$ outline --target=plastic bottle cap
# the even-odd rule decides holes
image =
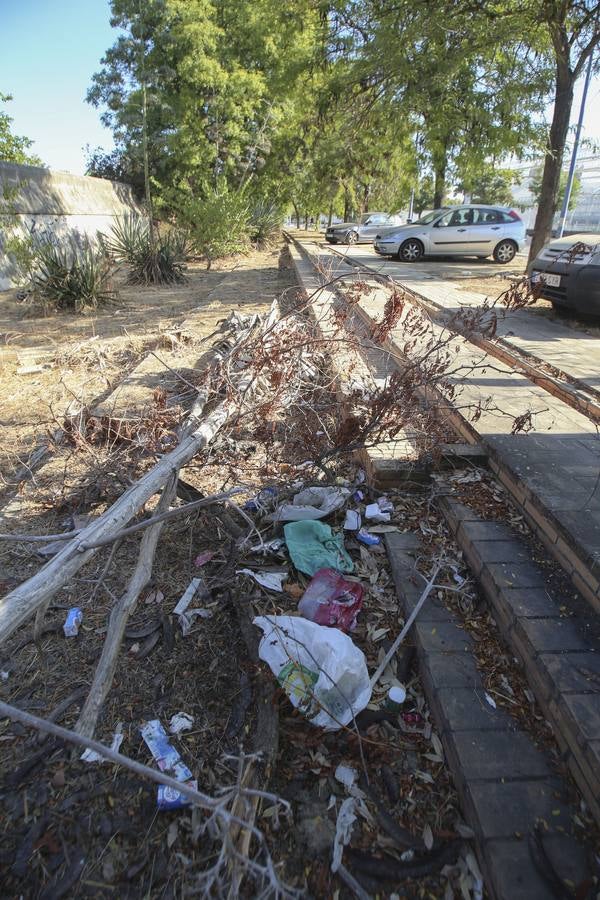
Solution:
[[[406,699],[406,691],[404,687],[394,686],[389,690],[388,694],[388,698],[391,703],[401,705]]]

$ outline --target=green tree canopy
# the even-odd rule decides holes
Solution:
[[[12,132],[11,126],[13,119],[4,110],[0,109],[0,160],[10,162],[38,166],[44,165],[41,160],[37,155],[28,152],[34,142],[27,137],[14,135]],[[7,94],[0,93],[0,103],[6,103],[12,100],[12,96]]]

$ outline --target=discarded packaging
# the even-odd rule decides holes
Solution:
[[[276,553],[282,549],[285,545],[285,541],[280,538],[276,538],[269,541],[254,545],[250,548],[252,553]]]
[[[359,489],[358,489],[353,493],[352,497],[356,502],[360,502],[364,500],[365,495],[363,491]]]
[[[236,570],[236,574],[244,574],[254,579],[259,584],[269,590],[279,592],[283,592],[283,582],[287,580],[288,576],[287,571],[277,572],[267,572],[255,571],[245,568],[244,569]]]
[[[346,530],[356,530],[360,529],[361,525],[361,518],[360,513],[355,510],[347,510],[343,528]]]
[[[344,631],[354,630],[358,613],[362,607],[364,591],[362,584],[344,578],[338,571],[330,568],[325,568],[316,572],[299,603],[299,611],[303,617],[318,624],[333,627],[337,627]]]
[[[260,491],[255,498],[247,501],[244,505],[244,509],[247,511],[267,511],[273,506],[274,500],[278,493],[278,488],[274,486],[270,486]]]
[[[356,539],[362,543],[367,546],[372,546],[377,545],[381,543],[381,538],[374,534],[369,533],[366,529],[362,528],[357,532]]]
[[[365,657],[348,636],[338,629],[325,627],[302,618],[287,616],[261,616],[252,620],[264,633],[259,646],[259,655],[269,666],[294,706],[300,709],[313,725],[335,730],[348,724],[370,702],[371,688]]]
[[[169,730],[171,734],[178,734],[184,731],[189,730],[193,727],[194,717],[184,712],[179,712],[172,716],[169,725]]]
[[[402,686],[393,686],[389,691],[384,705],[386,709],[395,712],[400,711],[400,708],[407,698],[406,689]]]
[[[182,636],[185,637],[189,634],[194,621],[197,618],[211,618],[213,614],[212,610],[204,608],[191,608],[179,616],[179,622],[182,632]]]
[[[103,755],[89,748],[88,748],[81,754],[80,759],[89,763],[99,762],[97,763],[110,762]],[[111,744],[110,749],[114,752],[118,752],[122,743],[124,738],[123,731],[123,725],[120,721],[116,727]]]
[[[67,637],[73,637],[78,635],[83,616],[82,609],[75,607],[68,610],[65,622],[63,626],[64,635]]]
[[[208,597],[209,593],[203,578],[199,576],[192,579],[186,590],[173,610],[173,614],[181,616],[185,612],[197,593],[202,587],[202,592],[203,596]]]
[[[345,799],[341,805],[338,815],[336,825],[331,866],[331,871],[335,873],[339,868],[342,861],[343,851],[344,847],[350,842],[353,826],[356,820],[355,807],[356,803],[355,798],[351,797]]]
[[[285,537],[291,559],[297,569],[302,572],[312,576],[321,568],[332,568],[345,573],[351,573],[354,569],[354,564],[345,549],[342,535],[335,535],[327,524],[317,521],[302,521],[290,523],[284,526]]]
[[[182,761],[179,753],[170,743],[167,735],[159,720],[150,720],[140,729],[142,737],[161,771],[166,772],[178,781],[184,782],[196,788],[198,783],[192,779],[192,773]],[[157,796],[157,806],[162,809],[171,809],[189,805],[190,801],[182,794],[165,785],[159,785]]]
[[[365,513],[365,517],[370,520],[380,523],[386,523],[390,521],[390,513],[382,511],[382,510],[378,503],[373,503],[366,506]]]
[[[348,789],[352,788],[358,777],[355,769],[340,763],[336,769],[334,775],[335,779]]]
[[[343,506],[350,494],[349,490],[344,487],[309,487],[295,495],[292,504],[284,504],[277,509],[273,516],[273,521],[290,521],[317,520],[325,517]]]

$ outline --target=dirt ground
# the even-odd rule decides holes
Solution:
[[[63,313],[45,316],[17,298],[17,290],[0,292],[0,491],[10,487],[15,472],[23,466],[39,441],[59,428],[67,409],[74,412],[102,401],[149,349],[170,347],[176,338],[177,327],[191,311],[206,310],[206,328],[195,315],[195,334],[200,339],[210,331],[216,318],[227,315],[232,308],[247,312],[263,312],[277,294],[290,284],[290,269],[280,248],[229,259],[217,264],[208,273],[200,263],[189,264],[185,283],[165,288],[130,286],[125,283],[125,272],[117,273],[115,280],[119,293],[117,304],[84,315]],[[235,271],[243,275],[244,288],[241,292],[239,283],[225,280]]]
[[[277,803],[263,801],[256,818],[281,876],[291,889],[316,898],[348,899],[353,893],[331,871],[331,850],[339,811],[348,794],[338,767],[354,770],[357,817],[345,861],[374,897],[411,899],[484,898],[471,839],[427,704],[409,640],[385,674],[359,727],[326,732],[311,725],[290,703],[265,666],[256,664],[241,624],[257,614],[295,615],[308,579],[292,566],[285,550],[262,557],[235,540],[235,526],[245,534],[250,522],[264,541],[281,535],[281,526],[242,502],[269,486],[271,501],[292,495],[294,483],[323,484],[323,472],[306,464],[307,453],[317,447],[325,409],[337,409],[326,372],[319,405],[312,402],[280,419],[234,429],[194,459],[181,473],[188,486],[206,495],[241,483],[248,491],[238,501],[243,511],[208,508],[177,518],[164,528],[151,578],[129,623],[114,682],[97,726],[97,738],[107,744],[121,722],[124,755],[154,766],[140,733],[141,723],[158,718],[166,728],[176,712],[192,715],[192,728],[170,739],[204,791],[213,796],[236,779],[236,753],[252,751],[266,736],[258,731],[261,691],[269,688],[267,716],[279,724],[271,773],[260,770],[260,785],[290,803],[293,819],[275,816]],[[156,787],[123,767],[81,761],[80,754],[7,719],[0,721],[0,883],[5,897],[58,898],[179,898],[202,895],[200,878],[218,859],[220,842],[195,810],[158,810]],[[48,348],[43,320],[4,319],[17,334],[7,344],[15,354],[1,372],[9,391],[23,391],[3,415],[15,451],[5,458],[6,471],[13,476],[16,456],[24,457],[44,427],[37,420],[52,405],[59,423],[72,396],[91,405],[198,306],[205,309],[208,332],[220,313],[264,311],[282,291],[293,304],[294,281],[282,248],[231,263],[214,273],[192,272],[187,286],[161,291],[124,290],[128,308],[95,317],[94,322],[64,320],[64,342],[59,321],[48,322],[53,363],[40,374],[17,375],[20,349]],[[71,729],[75,725],[102,650],[110,611],[124,590],[138,554],[138,536],[130,536],[111,548],[102,548],[53,599],[37,641],[30,623],[19,629],[0,654],[0,699]],[[75,432],[52,450],[51,459],[20,487],[11,529],[45,535],[70,530],[85,515],[98,516],[155,461],[181,416],[162,399],[144,424],[151,439],[140,445],[110,431]],[[441,550],[452,563],[433,602],[449,604],[478,639],[478,660],[489,690],[501,706],[509,684],[508,711],[550,748],[559,770],[562,764],[543,719],[511,657],[494,636],[494,626],[435,507],[435,487],[387,491],[393,510],[389,527],[422,536],[421,572],[426,573]],[[384,544],[367,548],[343,530],[343,511],[327,520],[342,535],[366,597],[352,638],[372,673],[404,624]],[[36,572],[45,561],[39,544],[0,542],[0,596]],[[185,637],[173,609],[193,577],[203,576],[208,592],[198,603],[204,611]],[[328,483],[365,491],[352,505],[360,511],[379,494],[364,486],[357,462],[344,457],[332,466]],[[510,515],[503,492],[484,474],[463,499],[475,503],[474,490]],[[286,571],[282,593],[265,590],[240,568]],[[407,698],[400,714],[381,714],[388,687],[398,681],[406,686]],[[75,605],[84,612],[78,637],[63,636],[66,611]],[[246,878],[238,896],[255,897],[258,889]],[[590,822],[582,815],[578,828],[596,837]],[[392,869],[392,878],[381,879],[381,860]],[[463,594],[455,593],[459,578],[465,578]],[[29,425],[19,426],[25,408]]]

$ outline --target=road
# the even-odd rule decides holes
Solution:
[[[527,253],[519,253],[510,265],[499,265],[492,259],[479,260],[475,258],[439,257],[435,259],[425,259],[415,263],[405,263],[395,259],[384,258],[375,253],[371,244],[349,245],[328,245],[365,265],[378,268],[383,273],[401,281],[422,282],[444,280],[484,279],[496,275],[523,274],[527,263]]]

